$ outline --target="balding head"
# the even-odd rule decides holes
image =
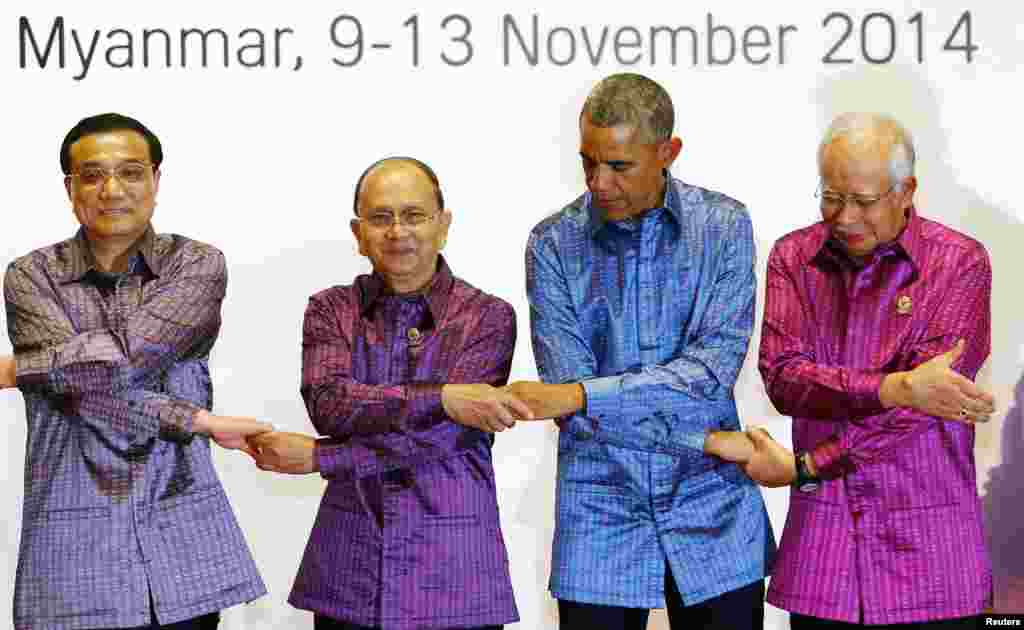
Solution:
[[[354,194],[353,207],[354,214],[359,215],[360,200],[366,179],[378,171],[384,172],[399,168],[413,168],[428,179],[434,191],[439,211],[445,208],[444,200],[437,175],[429,165],[415,158],[404,156],[393,156],[379,160],[367,167],[357,180]]]

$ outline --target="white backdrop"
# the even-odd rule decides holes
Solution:
[[[723,191],[747,203],[753,216],[762,281],[765,258],[774,239],[816,219],[814,151],[823,127],[835,114],[850,110],[886,111],[901,119],[915,135],[919,157],[919,209],[985,242],[994,263],[993,352],[982,378],[999,395],[999,418],[978,431],[979,488],[988,493],[988,471],[1020,450],[1022,415],[1013,395],[1024,365],[1019,272],[1024,266],[1024,200],[1016,157],[1023,140],[1019,118],[1024,7],[994,0],[902,2],[882,0],[863,6],[741,2],[596,4],[571,1],[552,6],[518,0],[487,7],[464,1],[437,7],[409,2],[283,3],[15,2],[0,8],[0,85],[4,86],[0,163],[5,206],[0,233],[0,263],[71,235],[77,227],[63,191],[57,151],[67,129],[83,116],[114,110],[140,118],[161,137],[166,155],[155,223],[158,231],[177,232],[218,245],[228,256],[230,279],[223,330],[212,359],[217,411],[270,419],[281,429],[312,432],[298,393],[301,319],[308,295],[367,270],[348,229],[353,181],[367,164],[388,154],[408,154],[425,160],[437,170],[454,217],[446,255],[456,274],[515,305],[520,328],[512,379],[537,378],[530,349],[522,254],[530,227],[584,190],[579,162],[577,116],[585,95],[600,77],[619,70],[641,71],[662,83],[674,98],[683,151],[673,173],[686,181]],[[317,477],[275,477],[257,470],[241,453],[216,451],[216,465],[272,594],[224,614],[224,630],[311,627],[309,616],[285,603],[325,483]],[[553,523],[556,428],[524,423],[498,437],[494,452],[501,514],[522,621],[512,629],[556,628],[556,607],[546,590]],[[0,581],[0,625],[8,627],[20,528],[25,430],[22,398],[12,391],[0,394],[7,457],[0,467],[0,504],[7,506],[0,542],[5,553]],[[789,443],[789,422],[772,409],[755,368],[757,331],[736,391],[745,423],[764,423],[779,440]],[[749,63],[738,50],[731,64],[708,63],[708,15],[715,25],[729,25],[739,37],[751,25],[763,25],[773,45],[748,51],[755,57],[770,54],[765,64]],[[871,11],[885,13],[895,24],[895,54],[888,63],[868,63],[860,49],[861,23]],[[195,39],[183,68],[178,50],[181,30],[222,28],[230,37],[227,69],[217,47],[204,69]],[[274,29],[293,29],[281,38],[281,67],[275,68],[272,47],[264,69],[240,66],[236,49],[257,40],[247,27],[263,30],[271,47]],[[357,65],[340,68],[331,57],[352,60],[355,50],[332,46],[331,23],[343,12],[360,19],[365,47]],[[674,64],[663,32],[651,61],[650,28],[692,26],[700,39],[696,65],[684,35]],[[533,66],[513,35],[505,63],[502,24],[506,14],[527,40],[536,14],[541,54]],[[941,49],[966,9],[971,10],[972,63],[961,52]],[[887,19],[868,17],[866,54],[877,61],[888,53]],[[157,39],[143,68],[142,31],[157,27],[171,34],[173,68],[164,67],[163,40]],[[57,16],[64,16],[65,64],[60,68],[56,39],[44,69],[39,63]],[[832,11],[849,14],[853,31],[832,57],[854,59],[849,65],[822,62],[845,28],[841,17],[822,23]],[[787,491],[764,492],[777,535],[785,522]],[[642,47],[618,50],[627,66],[614,57],[616,28],[635,26]],[[999,504],[990,509],[993,518],[1017,530],[1024,517]],[[451,39],[470,23],[471,60],[454,67],[468,49]],[[596,49],[604,26],[610,31],[599,63],[588,60],[587,41]],[[788,628],[786,613],[769,608],[766,628]],[[125,35],[134,37],[134,68],[111,68],[126,62]],[[554,31],[550,57],[546,51],[546,34],[559,25],[575,33],[574,60],[567,31]],[[419,66],[412,59],[412,15],[418,15]],[[717,30],[715,56],[728,57],[727,35]],[[85,73],[76,40],[87,56],[98,28],[95,52]],[[1000,578],[999,601],[1012,599],[1011,579]],[[23,64],[24,16],[40,52],[28,42]],[[663,611],[652,616],[651,628],[668,628]],[[950,46],[966,44],[964,23]],[[335,35],[351,42],[354,23]]]

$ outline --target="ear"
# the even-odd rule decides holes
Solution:
[[[909,209],[913,202],[913,197],[916,190],[916,177],[911,176],[903,180],[901,195],[902,195],[901,202],[901,206],[904,210]]]
[[[358,219],[354,218],[350,220],[350,228],[356,240],[359,253],[364,256],[369,256],[364,246],[362,235],[362,228],[361,223]]]
[[[73,177],[70,175],[66,175],[64,178],[64,185],[69,201],[73,201],[73,194],[72,190],[73,182]]]
[[[161,172],[158,167],[157,169],[154,169],[153,177],[154,179],[154,196],[159,191],[159,187],[161,176]]]
[[[672,137],[671,139],[660,144],[658,150],[658,156],[663,168],[668,169],[680,154],[682,146],[681,138],[677,137]]]
[[[452,214],[448,209],[443,210],[439,219],[438,249],[443,250],[446,244],[449,230],[452,219]]]

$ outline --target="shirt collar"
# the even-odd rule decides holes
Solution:
[[[662,170],[665,184],[665,191],[663,204],[658,208],[666,208],[669,214],[674,217],[678,224],[682,226],[682,218],[683,212],[681,199],[672,178],[667,170]],[[592,194],[588,190],[583,199],[583,208],[589,217],[589,228],[591,237],[596,237],[603,227],[609,222],[603,209],[597,208],[592,205]]]
[[[907,211],[907,222],[895,240],[881,245],[871,254],[871,260],[893,255],[902,257],[909,261],[916,273],[920,271],[922,251],[921,236],[922,222],[913,204]],[[812,246],[813,255],[811,261],[822,262],[830,261],[835,264],[848,265],[852,262],[841,247],[832,237],[829,228],[822,222],[823,228],[816,242]]]
[[[93,251],[84,228],[79,229],[75,236],[65,242],[58,259],[63,263],[63,267],[54,275],[60,284],[80,281],[89,271],[100,271],[97,265]],[[148,268],[154,275],[159,276],[162,269],[162,257],[157,254],[155,232],[150,224],[143,234],[130,248],[131,256],[140,256]]]
[[[426,288],[420,292],[426,302],[432,318],[435,323],[442,321],[446,310],[450,293],[454,282],[454,278],[443,256],[439,255],[436,271]],[[369,275],[360,276],[357,280],[360,302],[360,313],[364,316],[368,315],[380,298],[393,294],[388,290],[383,278],[377,271]]]

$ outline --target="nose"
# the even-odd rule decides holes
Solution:
[[[612,174],[611,169],[603,165],[598,165],[592,169],[588,176],[588,185],[592,192],[599,193],[604,193],[610,191],[612,187]]]
[[[409,234],[409,227],[401,221],[400,217],[396,216],[388,228],[385,233],[387,237],[395,240],[403,238]]]
[[[125,193],[124,188],[119,178],[112,173],[106,173],[102,183],[100,187],[99,194],[101,198],[116,198],[121,196]]]

